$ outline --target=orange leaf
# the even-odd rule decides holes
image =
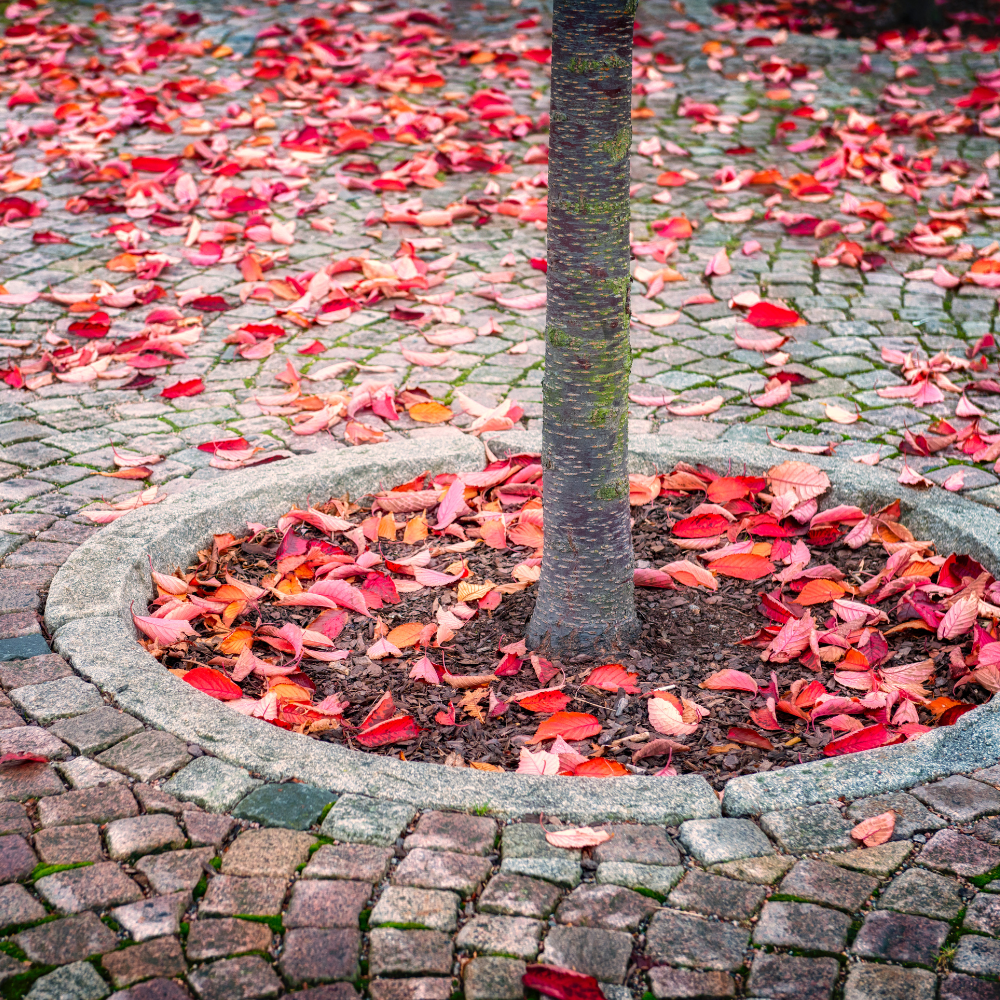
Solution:
[[[596,830],[590,827],[578,827],[546,832],[546,841],[555,847],[574,849],[596,846],[611,839],[614,835],[605,830]],[[595,761],[588,761],[585,763],[592,763],[603,758],[596,758]]]
[[[398,626],[390,631],[385,637],[388,642],[399,649],[403,649],[415,645],[419,639],[420,634],[423,628],[422,624],[418,622],[411,622]]]
[[[219,700],[236,700],[243,697],[242,689],[225,675],[218,671],[207,667],[198,667],[187,672],[183,678],[186,682],[201,692]]]
[[[820,496],[830,487],[830,482],[825,472],[817,467],[801,461],[788,461],[773,467],[767,471],[767,479],[773,494],[779,496],[787,492],[793,492],[800,502]]]
[[[598,734],[601,730],[601,724],[597,718],[587,713],[574,713],[561,711],[542,722],[532,739],[527,743],[534,744],[560,736],[567,740],[582,740]]]
[[[541,713],[550,713],[561,712],[572,699],[561,691],[553,690],[548,690],[530,694],[523,698],[518,699],[519,706],[529,711]]]
[[[722,575],[744,580],[757,580],[774,572],[774,565],[765,557],[749,553],[724,556],[708,564],[708,570]]]
[[[424,539],[428,536],[428,526],[426,518],[422,513],[407,521],[404,533],[403,540],[404,544],[414,544]]]
[[[715,673],[699,684],[699,688],[714,690],[739,690],[757,694],[758,690],[757,682],[747,673],[733,669],[724,669]]]
[[[815,579],[809,581],[796,598],[797,603],[803,606],[808,606],[831,601],[843,596],[846,592],[845,588],[835,581],[824,579]]]
[[[435,424],[446,422],[455,415],[449,407],[435,401],[416,403],[407,410],[409,416],[416,421],[424,423]]]

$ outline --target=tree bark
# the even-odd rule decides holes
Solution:
[[[543,387],[543,435],[544,551],[536,605],[527,634],[528,645],[562,658],[603,655],[624,647],[640,630],[635,611],[627,465],[630,346],[629,158],[631,138],[631,73],[634,0],[554,0],[548,214],[546,351]]]

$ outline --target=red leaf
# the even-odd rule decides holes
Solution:
[[[369,712],[361,723],[359,729],[364,730],[376,724],[390,719],[395,715],[396,709],[390,692],[387,690]]]
[[[630,774],[627,768],[616,761],[603,758],[594,758],[577,765],[571,773],[575,776],[585,776],[602,778],[624,776]]]
[[[229,310],[231,307],[225,298],[219,295],[207,295],[195,299],[189,303],[191,307],[200,311],[216,311],[220,312]]]
[[[978,706],[973,704],[959,704],[949,708],[939,717],[938,724],[941,726],[948,726],[952,725],[962,716]]]
[[[594,669],[582,683],[586,685],[594,686],[604,690],[614,692],[621,689],[630,694],[640,694],[640,689],[634,684],[639,674],[627,672],[621,664],[605,664]]]
[[[673,525],[672,532],[676,537],[685,538],[697,538],[712,537],[725,531],[729,523],[726,518],[719,514],[699,514],[680,520]]]
[[[601,731],[601,724],[598,719],[588,713],[574,713],[561,711],[542,722],[535,734],[527,743],[534,744],[560,736],[569,741],[582,740],[595,735]]]
[[[733,669],[724,669],[715,673],[699,684],[700,688],[714,690],[741,690],[756,695],[758,691],[758,686],[754,678],[745,672]]]
[[[161,397],[170,399],[197,395],[203,392],[205,388],[201,378],[196,378],[185,382],[178,382],[171,386],[165,388],[161,393]]]
[[[325,345],[315,339],[313,342],[306,346],[298,349],[298,354],[310,355],[323,353],[326,349]]]
[[[540,993],[558,1000],[604,1000],[604,996],[599,987],[596,979],[571,970],[556,966],[533,964],[527,966],[526,971],[522,977],[522,982],[525,987],[536,990]]]
[[[197,445],[198,450],[215,454],[220,451],[235,450],[240,451],[248,449],[252,446],[243,437],[207,442]]]
[[[140,156],[131,160],[131,166],[133,170],[139,172],[164,173],[180,165],[180,158],[160,158],[156,157]]]
[[[13,766],[17,766],[23,763],[32,762],[48,762],[48,757],[30,753],[7,753],[0,756],[0,767]]]
[[[774,750],[773,744],[764,736],[751,729],[743,727],[731,727],[728,732],[727,737],[730,741],[759,748],[765,750]]]
[[[800,317],[795,311],[765,302],[759,302],[750,309],[747,315],[747,321],[752,325],[758,328],[770,328],[794,325],[799,321]]]
[[[529,711],[541,713],[552,713],[561,712],[571,700],[569,696],[557,690],[548,690],[528,695],[523,698],[516,699],[519,706]]]
[[[896,734],[887,729],[885,725],[880,723],[846,735],[830,742],[824,749],[824,756],[833,756],[862,751],[887,745],[902,740]]]
[[[759,492],[764,489],[766,483],[763,478],[744,476],[736,477],[722,477],[710,483],[707,492],[707,498],[710,502],[723,504],[731,500],[744,498],[750,494]]]
[[[514,676],[518,674],[523,664],[523,660],[512,653],[506,653],[494,672],[495,676],[500,677]]]
[[[189,671],[184,675],[183,680],[203,693],[219,700],[236,700],[243,697],[243,690],[225,675],[218,671],[207,667],[198,667]]]
[[[33,235],[33,242],[37,244],[66,244],[70,242],[68,238],[52,231],[36,231]]]
[[[634,576],[634,586],[656,588],[675,589],[673,579],[668,573],[651,568],[642,568],[636,567],[633,572]]]
[[[413,739],[417,737],[421,731],[412,716],[406,715],[379,723],[356,734],[355,739],[365,747],[373,748],[404,740]]]

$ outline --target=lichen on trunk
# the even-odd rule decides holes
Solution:
[[[546,351],[543,390],[543,464],[545,543],[537,601],[527,637],[529,646],[563,657],[604,655],[623,647],[639,630],[634,601],[627,464],[630,351],[629,150],[631,142],[631,76],[634,3],[557,0],[554,4],[548,214]]]

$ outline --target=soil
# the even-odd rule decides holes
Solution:
[[[641,637],[618,661],[637,676],[642,695],[605,692],[581,683],[598,663],[553,663],[565,672],[564,692],[572,698],[565,711],[589,712],[603,723],[599,736],[570,745],[584,756],[604,755],[636,774],[654,773],[671,763],[678,773],[699,772],[718,788],[730,777],[816,760],[830,740],[842,734],[780,714],[784,731],[766,733],[773,750],[739,745],[728,736],[729,727],[749,727],[749,709],[764,706],[763,698],[740,692],[701,690],[698,683],[722,667],[746,671],[764,687],[775,668],[782,693],[797,679],[820,680],[832,692],[853,695],[836,684],[831,663],[815,673],[798,661],[778,665],[761,663],[759,650],[739,642],[770,622],[759,610],[761,596],[775,587],[719,576],[715,594],[699,588],[636,588],[637,611],[643,626]],[[403,657],[371,661],[364,653],[375,641],[373,620],[354,615],[336,641],[337,647],[356,650],[349,660],[328,664],[305,659],[301,668],[316,687],[314,703],[331,694],[351,703],[343,718],[356,727],[387,689],[398,710],[412,715],[422,730],[417,738],[370,750],[359,746],[348,727],[333,728],[312,735],[356,749],[418,761],[460,766],[474,763],[516,770],[520,752],[546,715],[523,710],[513,702],[502,717],[477,719],[488,707],[488,687],[482,687],[483,699],[466,712],[459,704],[467,692],[408,679],[409,670],[423,652],[410,648]],[[454,674],[489,674],[500,661],[499,647],[523,638],[534,604],[534,586],[520,592],[506,595],[496,611],[480,611],[442,648],[428,650],[431,660]],[[646,740],[658,738],[648,721],[645,694],[654,688],[665,688],[710,710],[695,734],[679,739],[690,748],[687,753],[632,759]],[[689,513],[704,497],[697,495],[659,499],[644,507],[633,507],[633,537],[638,563],[657,566],[693,555],[674,546],[669,526]],[[272,530],[224,553],[214,573],[217,580],[228,570],[238,579],[256,584],[272,571],[280,534]],[[948,659],[931,631],[905,630],[886,637],[897,664],[936,656],[939,675],[928,682],[935,695],[949,694]],[[401,602],[374,612],[390,630],[406,622],[432,622],[439,607],[457,603],[453,589],[438,587],[401,595]],[[839,541],[822,548],[813,544],[814,562],[832,562],[857,586],[881,569],[887,556],[880,544],[853,550]],[[475,580],[509,581],[511,568],[532,553],[525,546],[498,550],[480,544],[463,555]],[[560,677],[542,684],[526,658],[518,675],[496,679],[490,686],[502,702],[513,693],[559,685]],[[211,642],[189,642],[183,657],[163,656],[165,666],[182,669],[218,661],[217,634]],[[316,619],[317,608],[279,607],[265,600],[258,607],[263,624],[294,622],[304,628]],[[398,561],[424,546],[382,542],[384,557]],[[267,680],[252,674],[240,683],[247,697],[261,697]],[[972,684],[960,691],[964,702],[984,702],[989,694]],[[455,705],[457,724],[439,725],[434,716]],[[301,524],[295,530],[305,538],[326,538],[317,529]],[[440,570],[457,556],[445,552],[431,564]],[[819,624],[829,615],[829,605],[811,608]],[[255,625],[258,611],[250,611],[235,621]],[[933,716],[921,705],[919,722],[933,726]],[[350,517],[359,524],[370,512],[363,508]],[[201,620],[191,623],[208,638],[211,634]],[[204,562],[188,569],[209,577]],[[783,600],[795,599],[786,589]]]

